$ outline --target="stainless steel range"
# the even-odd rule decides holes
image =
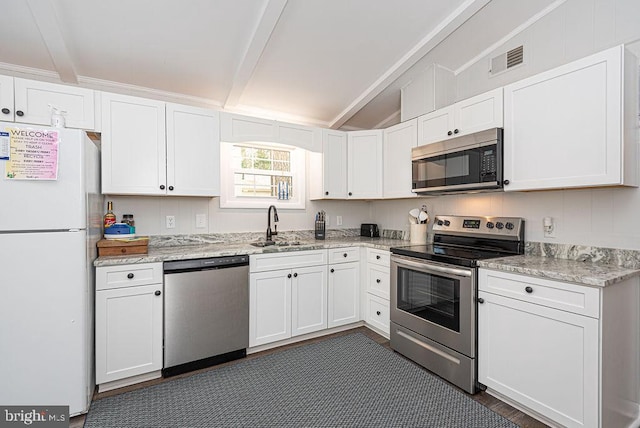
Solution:
[[[508,217],[481,217],[437,216],[434,220],[433,231],[434,235],[433,244],[391,248],[391,331],[390,340],[392,348],[469,393],[477,392],[477,277],[477,261],[524,253],[524,219]]]

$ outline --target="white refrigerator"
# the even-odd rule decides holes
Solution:
[[[7,179],[5,171],[9,161],[0,159],[0,288],[0,405],[69,405],[71,416],[87,412],[95,385],[93,347],[94,268],[92,263],[97,256],[96,243],[100,238],[103,200],[100,190],[100,150],[81,130],[47,128],[0,122],[0,132],[8,128],[59,132],[57,180],[29,180]]]

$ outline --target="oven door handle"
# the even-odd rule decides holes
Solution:
[[[423,271],[430,271],[452,275],[466,277],[472,277],[472,272],[468,270],[446,267],[426,263],[414,262],[403,258],[394,259],[398,265],[402,265],[411,267],[419,269]]]

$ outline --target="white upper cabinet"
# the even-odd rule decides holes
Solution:
[[[503,126],[503,89],[499,88],[494,90],[463,100],[445,108],[424,115],[418,118],[418,145],[424,145],[484,130]]]
[[[411,192],[412,186],[411,149],[417,146],[417,118],[412,120],[393,126],[384,130],[383,141],[383,194],[384,198],[397,198],[416,197],[415,193]]]
[[[211,110],[176,104],[166,104],[167,152],[167,178],[168,194],[174,192],[182,196],[215,196],[220,194],[220,175],[219,171],[220,157],[219,132],[219,113]]]
[[[220,137],[222,142],[243,142],[250,141],[273,142],[278,142],[278,129],[276,121],[245,116],[227,113],[222,113],[220,120]]]
[[[404,122],[435,110],[452,104],[454,100],[455,84],[455,76],[453,72],[437,64],[432,64],[401,89],[401,121]]]
[[[102,193],[109,194],[169,195],[182,196],[214,196],[219,194],[219,125],[217,112],[134,97],[102,93]]]
[[[506,191],[621,185],[637,186],[636,144],[637,140],[637,60],[621,45],[509,85],[505,87],[504,174]]]
[[[370,131],[356,131],[348,133],[348,150],[347,157],[348,161],[347,172],[347,195],[349,199],[363,199],[382,198],[382,192],[383,177],[382,172],[383,167],[382,156],[382,130],[372,130]]]
[[[50,105],[61,111],[65,111],[64,115],[67,128],[76,128],[90,130],[95,129],[95,115],[94,94],[93,90],[72,86],[49,83],[5,76],[0,76],[0,120],[48,126],[51,126],[51,110]]]
[[[281,122],[277,122],[278,130],[278,142],[284,144],[302,148],[306,150],[318,152],[322,151],[322,130],[323,129],[300,125]]]
[[[323,130],[323,139],[322,176],[318,181],[322,182],[323,186],[320,197],[335,199],[343,199],[347,197],[347,133],[341,131],[327,130]],[[319,171],[318,164],[311,168]]]
[[[0,75],[0,120],[7,121],[13,121],[15,112],[14,107],[14,88],[13,77],[5,76]]]

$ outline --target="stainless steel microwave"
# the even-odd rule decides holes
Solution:
[[[440,194],[454,192],[458,193],[474,191],[480,191],[499,190],[503,188],[503,128],[494,128],[488,130],[418,147],[412,149],[412,192],[420,194]]]

